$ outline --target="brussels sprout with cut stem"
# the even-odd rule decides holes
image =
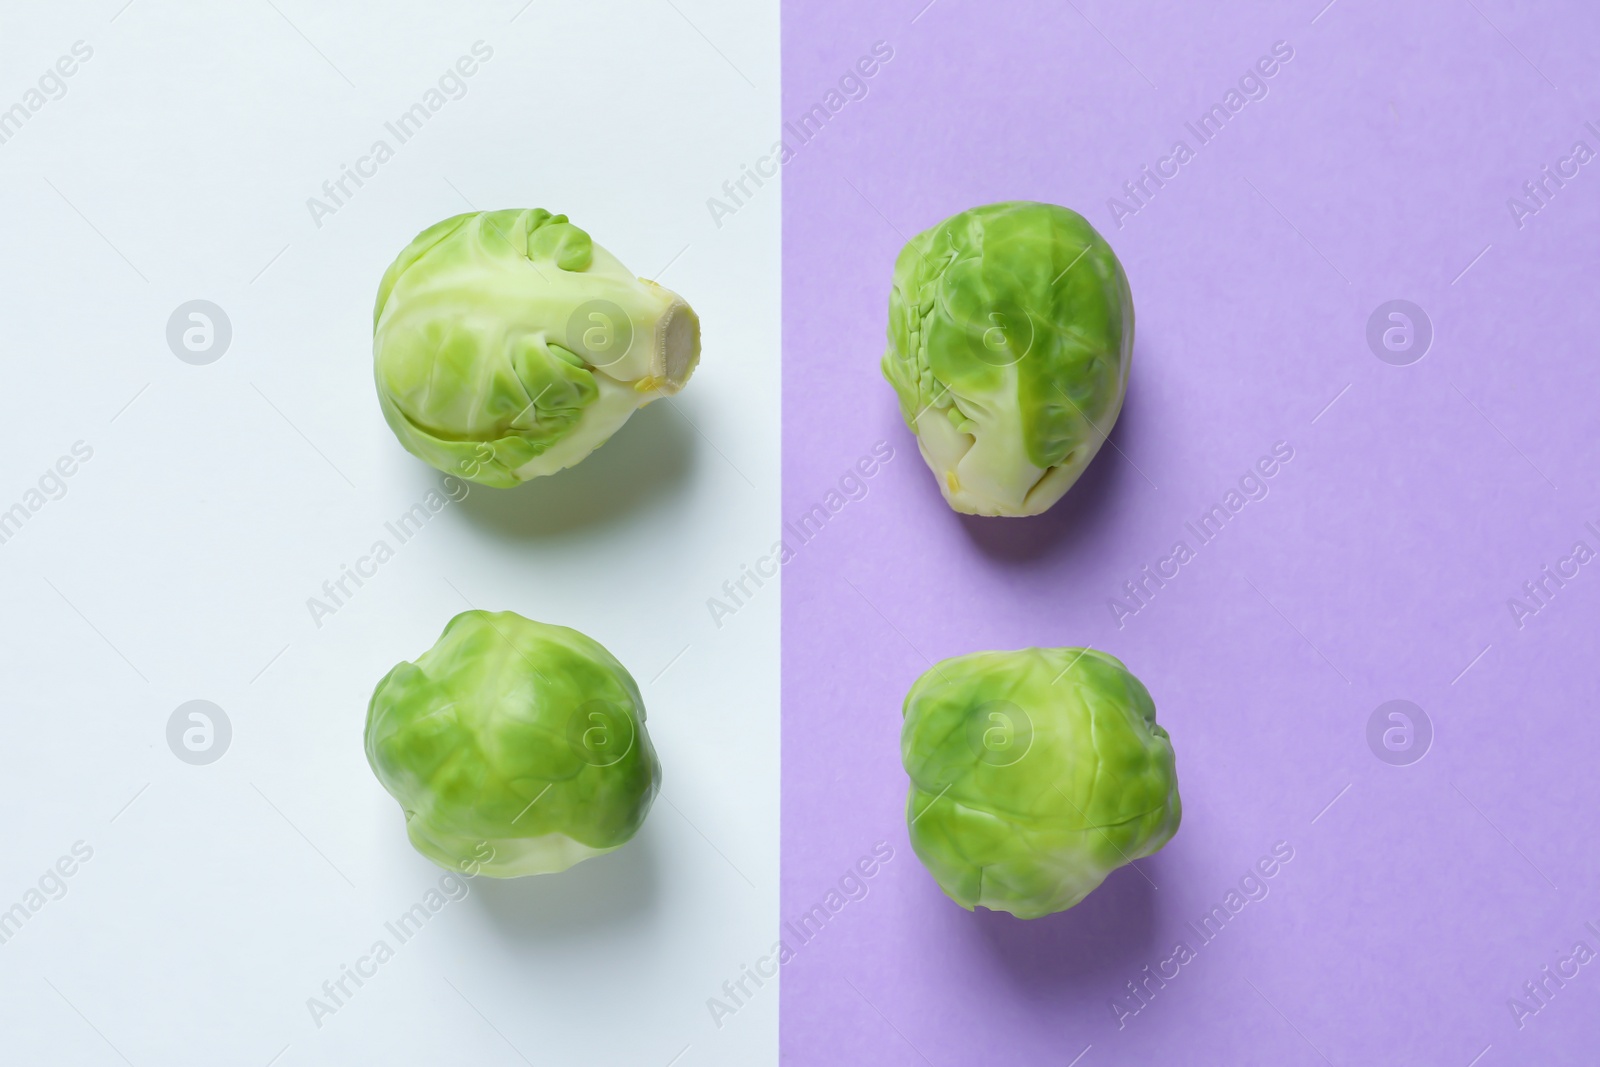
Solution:
[[[398,256],[382,278],[374,315],[374,360],[378,396],[386,421],[406,449],[436,468],[488,486],[507,488],[578,463],[615,433],[639,407],[682,388],[699,362],[699,319],[681,297],[651,281],[639,279],[564,216],[541,210],[507,210],[456,215],[425,230]]]
[[[1064,207],[1032,202],[1007,202],[967,210],[912,238],[897,258],[889,307],[888,344],[880,368],[898,395],[901,412],[949,505],[958,512],[994,516],[1028,516],[1047,510],[1075,483],[1110,433],[1121,410],[1129,373],[1134,327],[1133,307],[1126,277],[1112,249],[1084,218]]]

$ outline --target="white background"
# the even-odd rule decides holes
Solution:
[[[0,951],[0,1061],[129,1064],[774,1064],[778,990],[771,984],[718,1030],[705,1001],[768,948],[777,925],[778,593],[775,582],[718,629],[705,601],[768,548],[778,528],[778,190],[774,182],[718,228],[705,201],[767,149],[777,124],[777,3],[742,0],[545,0],[472,3],[146,0],[24,5],[0,6],[0,109],[11,106],[79,39],[95,54],[0,152],[4,385],[0,392],[0,510],[16,502],[79,439],[94,455],[0,552],[4,744],[0,744],[0,910],[12,906],[78,840],[94,854]],[[683,395],[645,410],[580,467],[512,492],[480,488],[443,511],[318,629],[305,604],[440,479],[401,449],[381,419],[370,378],[371,307],[381,271],[418,230],[460,210],[537,206],[568,214],[632,269],[684,294],[704,321],[703,364]],[[443,873],[410,850],[399,809],[372,777],[361,748],[366,700],[389,666],[422,653],[468,604],[576,627],[605,644],[640,681],[664,772],[663,792],[635,842],[561,875],[501,882],[478,877],[319,1029],[305,1002],[371,946]],[[314,225],[305,200],[353,162],[478,39],[494,56],[336,215]],[[179,362],[164,336],[172,310],[196,297],[217,302],[232,320],[232,347],[208,367]],[[166,721],[181,702],[214,700],[232,720],[232,744],[218,763],[190,767],[167,748]]]

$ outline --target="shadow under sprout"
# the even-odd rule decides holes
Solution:
[[[1155,491],[1119,448],[1126,452],[1125,440],[1138,437],[1142,403],[1137,390],[1131,387],[1121,413],[1107,441],[1078,480],[1056,504],[1040,515],[1023,518],[960,515],[956,517],[975,546],[992,560],[1005,564],[1028,564],[1047,556],[1071,551],[1074,546],[1090,538],[1113,521],[1117,500],[1131,493]]]
[[[1082,987],[1111,996],[1144,966],[1166,954],[1156,942],[1158,912],[1156,895],[1161,876],[1153,856],[1113,871],[1105,882],[1074,908],[1038,919],[1021,920],[1007,913],[981,910],[967,916],[1009,977],[1013,978],[1020,995],[1032,998],[1052,996],[1064,987]]]
[[[614,436],[577,465],[508,490],[474,485],[461,505],[472,521],[508,538],[535,540],[615,521],[655,501],[676,495],[690,470],[697,445],[696,434],[685,415],[669,405],[683,403],[681,398],[661,399],[636,412]]]
[[[471,895],[477,907],[488,915],[502,935],[512,940],[545,943],[553,941],[577,941],[632,917],[644,916],[658,907],[661,862],[651,835],[644,829],[635,838],[614,852],[585,860],[563,872],[510,879],[478,877],[471,880]]]

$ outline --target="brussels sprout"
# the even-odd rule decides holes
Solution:
[[[382,278],[373,319],[376,387],[386,421],[408,451],[441,470],[493,487],[510,487],[576,464],[608,439],[637,409],[660,395],[675,394],[687,381],[699,360],[699,318],[678,295],[650,281],[638,279],[565,217],[542,210],[508,210],[458,215],[423,231],[397,258]]]
[[[637,686],[625,668],[598,643],[573,629],[531,621],[512,612],[467,611],[452,619],[435,645],[414,663],[400,662],[379,683],[370,701],[365,732],[365,752],[375,775],[404,810],[409,838],[418,851],[443,867],[500,877],[556,872],[625,844],[642,825],[660,785],[661,768],[645,729],[645,709]]]
[[[944,660],[920,677],[906,696],[901,744],[903,764],[912,781],[906,806],[912,849],[948,896],[970,911],[977,905],[1031,919],[1075,906],[1115,868],[1160,850],[1178,830],[1181,814],[1172,747],[1147,690],[1117,659],[1091,649],[1029,649],[1007,652],[981,652]]]
[[[976,515],[1023,516],[1044,512],[1071,487],[1103,444],[1121,410],[1130,364],[1135,319],[1126,276],[1110,247],[1080,214],[1043,203],[1009,202],[975,208],[956,215],[910,240],[897,259],[890,299],[887,348],[880,367],[899,397],[901,413],[951,508]]]

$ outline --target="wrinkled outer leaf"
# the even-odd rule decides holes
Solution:
[[[501,876],[544,873],[621,846],[640,828],[660,785],[660,765],[645,729],[645,709],[634,679],[601,645],[576,630],[534,622],[512,612],[467,611],[452,619],[435,645],[414,663],[401,662],[380,681],[369,704],[364,746],[373,772],[404,809],[411,838],[417,849],[444,867]]]

